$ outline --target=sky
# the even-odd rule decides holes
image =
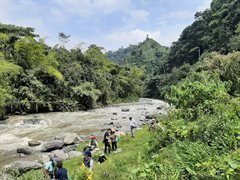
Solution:
[[[167,46],[171,46],[172,42],[176,41],[184,28],[191,24],[194,20],[194,14],[199,11],[203,11],[210,7],[211,0],[0,0],[0,23],[17,25],[27,27],[34,27],[36,34],[45,39],[48,45],[53,46],[59,43],[58,37],[59,31],[71,36],[67,46],[69,48],[74,48],[78,47],[83,49],[92,44],[103,47],[107,50],[116,50],[121,47],[126,47],[130,44],[136,44],[144,40],[147,34],[162,45]]]

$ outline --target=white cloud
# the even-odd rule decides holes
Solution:
[[[41,14],[41,8],[35,1],[29,0],[26,1],[22,0],[17,1],[11,0],[1,0],[0,2],[1,10],[0,21],[1,23],[12,24],[27,27],[33,27],[36,31],[37,34],[41,34],[41,36],[49,36],[49,33],[47,29],[44,25],[44,18],[38,15]]]
[[[123,20],[127,25],[128,26],[134,27],[140,23],[146,22],[148,21],[148,17],[150,14],[148,11],[140,9],[136,9],[138,10],[133,10],[129,11],[129,13],[128,17],[124,17]]]
[[[185,19],[192,18],[194,16],[194,12],[192,11],[177,11],[175,12],[170,12],[167,16],[166,14],[166,18],[170,19],[174,18],[175,19]]]
[[[125,47],[129,45],[130,44],[138,44],[136,43],[141,42],[145,39],[148,33],[149,37],[154,39],[158,41],[159,41],[161,36],[161,32],[159,31],[146,31],[139,29],[134,29],[130,31],[127,31],[115,32],[107,36],[107,39],[110,41],[115,42],[119,44],[120,44]]]
[[[172,42],[177,41],[184,28],[186,28],[187,25],[184,23],[182,24],[176,24],[172,26],[167,26],[169,27],[163,30],[165,31],[162,31],[162,36],[160,38],[159,43],[162,45],[167,46],[171,46]]]
[[[203,0],[201,5],[197,8],[197,11],[203,11],[210,8],[210,7],[212,0]]]
[[[70,0],[66,1],[62,0],[52,0],[53,4],[54,3],[60,7],[62,11],[72,14],[76,14],[81,16],[82,17],[88,17],[96,15],[96,17],[99,15],[108,15],[116,11],[124,11],[128,8],[130,4],[130,0],[121,0],[123,1],[115,0]]]
[[[64,12],[59,9],[55,8],[51,8],[50,10],[51,18],[56,22],[61,23],[65,23],[66,22],[68,18],[66,14],[62,13]]]

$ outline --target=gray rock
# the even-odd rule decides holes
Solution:
[[[22,121],[24,122],[22,123],[26,124],[35,125],[39,125],[40,124],[40,120],[38,119],[26,119]]]
[[[119,118],[113,118],[112,116],[111,120],[117,120]]]
[[[83,153],[78,151],[72,151],[68,152],[68,157],[71,158],[81,156],[83,155]]]
[[[64,143],[63,141],[59,140],[50,140],[52,141],[45,142],[43,143],[41,151],[44,152],[49,152],[53,150],[60,149],[63,147]]]
[[[51,156],[53,157],[57,157],[62,161],[67,159],[68,157],[68,155],[63,152],[65,151],[61,150],[54,150],[53,152],[52,150]]]
[[[64,136],[56,136],[52,139],[56,140],[60,140],[64,141],[64,137],[66,136],[62,135]]]
[[[121,111],[124,112],[129,112],[131,110],[128,108],[122,108]]]
[[[45,163],[49,162],[50,158],[48,153],[44,154],[46,153],[42,154],[39,154],[38,157],[39,161],[44,164]]]
[[[78,134],[74,133],[67,133],[67,135],[66,133],[63,141],[65,145],[69,145],[79,143],[80,142],[80,138],[79,138]]]
[[[113,115],[117,115],[117,113],[115,112],[113,112]]]
[[[35,141],[29,141],[28,144],[30,147],[37,146],[38,146],[42,143],[41,142]]]
[[[42,168],[42,164],[39,163],[34,161],[16,161],[12,163],[9,167],[9,168],[13,169],[17,169],[20,173],[23,173],[34,169],[38,169]]]
[[[29,147],[20,147],[22,148],[17,148],[17,153],[20,153],[25,155],[29,155],[33,154],[33,150]]]
[[[64,146],[62,150],[66,153],[70,152],[71,151],[75,151],[77,149],[77,145],[75,143],[74,145],[70,145],[65,147]]]
[[[148,114],[150,115],[145,115],[145,118],[148,119],[153,119],[157,116],[155,114],[153,115]]]

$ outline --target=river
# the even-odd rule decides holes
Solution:
[[[102,136],[101,129],[108,127],[110,127],[109,123],[114,123],[115,126],[120,126],[119,130],[127,132],[129,131],[128,117],[131,116],[139,122],[144,119],[146,114],[161,114],[166,115],[166,109],[169,105],[162,101],[153,99],[140,98],[138,102],[127,103],[109,106],[88,111],[70,112],[57,112],[32,114],[21,116],[12,116],[4,122],[0,123],[0,168],[9,163],[20,159],[20,155],[16,153],[16,148],[28,145],[28,141],[33,140],[41,141],[41,142],[53,139],[56,136],[60,136],[64,133],[73,132],[78,134],[81,136],[85,136],[91,134],[97,134]],[[36,154],[29,156],[21,157],[21,160],[33,160],[38,158]],[[129,112],[122,112],[122,108],[129,108]],[[164,107],[161,109],[157,109],[157,107]],[[100,141],[103,137],[99,137]]]

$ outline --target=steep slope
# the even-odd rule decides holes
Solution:
[[[146,40],[136,46],[128,46],[130,47],[124,49],[120,49],[114,52],[110,52],[109,51],[108,56],[111,60],[124,65],[132,65],[136,66],[140,68],[144,68],[147,73],[149,74],[153,74],[158,68],[163,69],[168,56],[169,50],[168,48],[160,45],[159,43],[152,39],[147,37]]]
[[[199,55],[205,52],[209,52],[216,51],[225,54],[235,51],[240,50],[240,0],[214,0],[211,4],[211,8],[206,10],[202,12],[197,12],[195,15],[195,22],[191,25],[185,28],[177,42],[173,43],[170,54],[168,63],[169,65],[169,70],[175,67],[179,67],[185,63],[189,63],[192,64],[198,61]]]
[[[169,56],[167,62],[167,68],[165,67],[165,72],[160,69],[155,72],[156,76],[152,77],[147,83],[145,92],[145,96],[155,98],[159,98],[161,99],[165,98],[166,93],[169,92],[171,85],[175,84],[180,81],[187,76],[190,72],[191,66],[202,59],[207,53],[214,52],[218,52],[221,54],[227,54],[231,52],[238,51],[240,50],[240,0],[213,0],[211,4],[211,8],[206,10],[202,12],[197,12],[195,15],[195,21],[189,26],[184,29],[177,42],[174,42],[170,49]]]
[[[125,63],[124,59],[131,54],[131,52],[137,48],[137,45],[129,45],[129,47],[125,48],[119,48],[118,50],[114,51],[109,51],[107,54],[108,59],[109,59],[114,62],[121,65],[125,64]]]

